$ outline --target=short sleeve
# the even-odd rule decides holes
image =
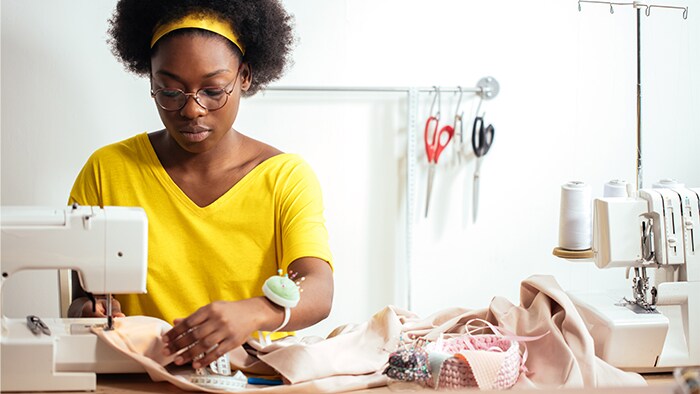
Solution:
[[[99,166],[96,154],[93,154],[88,160],[79,173],[72,187],[69,198],[68,205],[75,203],[86,206],[103,206],[104,204],[101,197],[99,183]]]
[[[323,199],[320,184],[314,172],[306,162],[299,160],[289,172],[286,179],[283,183],[280,205],[280,227],[282,243],[282,251],[281,268],[286,271],[292,262],[303,257],[315,257],[326,261],[333,269],[333,264],[328,239],[328,234],[325,224]]]

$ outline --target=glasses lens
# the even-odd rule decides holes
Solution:
[[[203,88],[197,92],[197,99],[198,103],[210,111],[219,109],[225,105],[227,100],[228,96],[224,90],[220,88]]]
[[[213,111],[222,108],[226,103],[230,93],[221,88],[213,87],[207,87],[199,90],[194,97],[196,102],[202,107],[209,111]],[[191,93],[187,94],[178,89],[162,89],[157,91],[154,95],[157,104],[162,108],[168,111],[177,111],[183,108],[187,102],[188,96],[194,96]]]
[[[184,106],[187,97],[182,91],[174,89],[162,89],[157,92],[154,96],[157,104],[166,110],[173,111],[178,110]]]

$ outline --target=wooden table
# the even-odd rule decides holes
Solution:
[[[160,382],[152,382],[147,374],[102,374],[98,376],[96,393],[114,393],[118,394],[129,393],[184,393],[170,383]],[[630,394],[636,393],[645,394],[674,394],[674,381],[671,373],[649,374],[643,375],[649,384],[648,387],[605,388],[585,389],[562,389],[558,390],[550,389],[537,390],[537,394],[558,393],[583,394]],[[355,391],[353,393],[375,394],[384,393],[394,393],[386,386],[372,389]],[[532,390],[510,390],[509,393],[517,392],[532,393]],[[482,393],[504,393],[501,391],[478,391]],[[434,392],[434,390],[426,389],[425,392]],[[465,392],[476,392],[479,390],[469,390]],[[84,392],[74,394],[86,394]]]

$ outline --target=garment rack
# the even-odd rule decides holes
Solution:
[[[361,93],[401,93],[406,95],[408,106],[407,116],[406,181],[406,212],[403,259],[397,259],[394,271],[397,280],[394,297],[398,305],[403,300],[408,310],[412,310],[412,286],[411,282],[413,262],[412,250],[413,244],[413,224],[416,210],[415,203],[416,165],[417,149],[416,145],[417,137],[418,97],[422,93],[457,93],[461,92],[475,94],[483,100],[489,100],[494,98],[498,95],[500,87],[496,79],[489,76],[480,79],[475,87],[440,87],[436,86],[426,87],[398,87],[394,86],[380,87],[326,86],[269,86],[263,89],[263,92],[338,92]]]

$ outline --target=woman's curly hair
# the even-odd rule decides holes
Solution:
[[[125,65],[126,69],[140,76],[150,76],[152,51],[150,43],[156,25],[179,19],[192,12],[213,12],[222,19],[230,22],[246,50],[243,60],[251,66],[253,78],[250,89],[243,95],[251,96],[271,82],[279,78],[285,70],[294,40],[292,31],[293,19],[276,0],[120,0],[110,20],[109,39],[113,54]]]

